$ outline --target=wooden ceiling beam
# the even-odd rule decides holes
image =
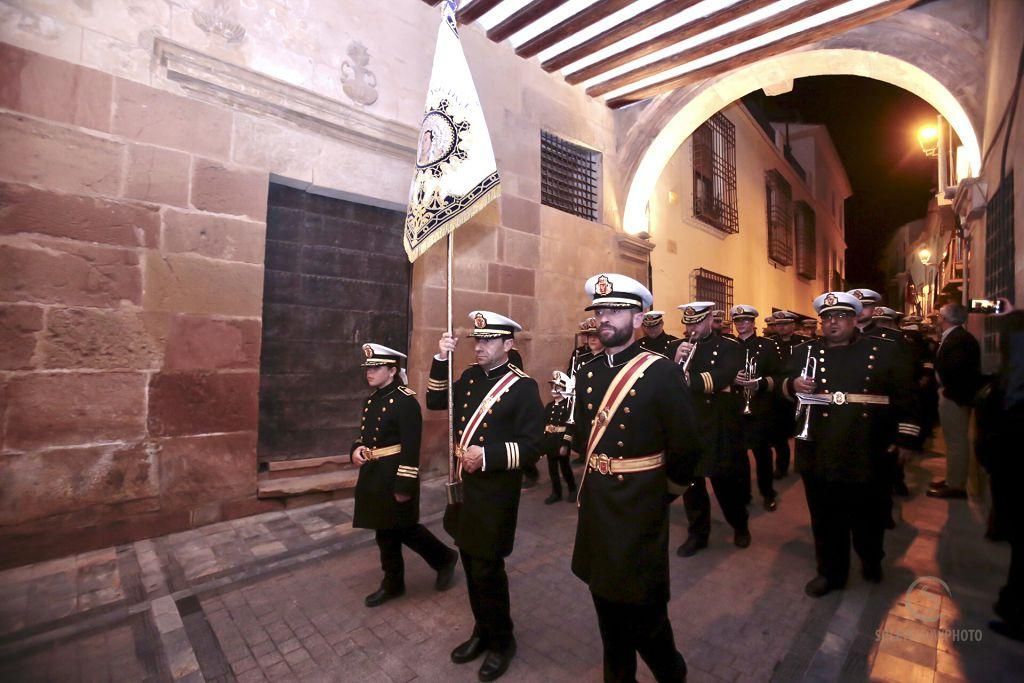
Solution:
[[[635,0],[598,0],[594,4],[537,35],[516,48],[516,54],[523,58],[528,59],[576,33],[583,30],[633,3]]]
[[[812,0],[728,34],[717,40],[707,42],[633,69],[590,87],[586,91],[588,95],[596,97],[668,70],[726,49],[819,13],[832,7],[842,4],[848,0]]]
[[[583,82],[617,67],[710,30],[717,28],[731,21],[778,1],[776,0],[750,0],[731,5],[638,44],[585,67],[566,76],[566,81],[572,84]]]
[[[702,0],[667,0],[633,17],[623,21],[606,31],[545,61],[541,65],[544,70],[550,72],[564,67],[652,25],[664,20],[696,4]]]
[[[498,44],[565,3],[569,0],[534,0],[487,31],[487,37]]]
[[[503,0],[475,0],[472,3],[463,9],[459,9],[456,16],[459,24],[468,24],[475,21],[488,12],[496,7]]]
[[[696,82],[714,77],[771,57],[819,42],[862,26],[891,16],[914,5],[919,0],[896,0],[888,4],[879,6],[853,14],[831,23],[820,26],[808,32],[792,35],[756,49],[684,74],[664,80],[608,100],[605,104],[614,110]]]

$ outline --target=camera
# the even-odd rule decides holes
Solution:
[[[1003,305],[1001,301],[986,299],[971,299],[969,309],[970,313],[993,314],[998,314],[1002,313]]]

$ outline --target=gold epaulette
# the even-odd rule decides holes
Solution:
[[[529,375],[515,365],[509,362],[509,367],[510,371],[511,371],[517,375],[522,378],[529,378]]]
[[[415,396],[416,392],[410,388],[401,384],[398,388],[399,392],[400,392],[407,396]]]

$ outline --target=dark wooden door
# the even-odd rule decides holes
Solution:
[[[260,462],[346,454],[358,433],[359,415],[367,390],[361,367],[361,344],[372,341],[406,352],[409,338],[410,267],[401,244],[404,213],[312,194],[272,183],[269,194],[265,267],[260,394],[259,453]]]

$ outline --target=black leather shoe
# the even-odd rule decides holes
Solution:
[[[743,549],[749,547],[752,539],[749,530],[743,530],[741,531],[736,531],[734,535],[734,545],[739,548]]]
[[[538,479],[530,477],[524,477],[521,487],[524,490],[531,489],[537,485]]]
[[[456,566],[458,561],[459,555],[456,551],[452,551],[449,559],[441,568],[437,570],[437,575],[435,581],[435,591],[445,591],[451,586],[453,579]]]
[[[834,585],[824,576],[818,575],[806,584],[804,590],[805,594],[814,598],[822,597],[828,593],[842,587]]]
[[[557,493],[553,493],[544,500],[544,504],[549,505],[556,503],[562,500],[562,495]]]
[[[570,503],[576,502],[577,494],[577,489],[573,488],[568,491],[567,495],[565,500]]]
[[[905,482],[901,481],[897,481],[893,486],[893,494],[903,497],[907,497],[911,494]]]
[[[486,644],[481,637],[474,635],[468,640],[459,645],[452,651],[450,656],[452,661],[457,664],[467,663],[474,660],[486,650]]]
[[[679,546],[676,552],[677,556],[684,557],[690,557],[694,555],[699,551],[707,547],[709,541],[705,538],[696,537],[691,535],[687,539],[683,544]]]
[[[514,640],[503,650],[489,650],[478,672],[478,679],[483,682],[492,681],[502,676],[507,670],[511,660],[514,656],[516,652],[516,644]]]
[[[404,588],[397,591],[391,591],[381,588],[379,590],[365,597],[364,601],[365,607],[376,607],[392,599],[404,595]]]
[[[877,584],[881,582],[883,577],[882,570],[880,563],[874,563],[870,564],[866,564],[862,566],[862,577],[868,582]]]
[[[967,499],[967,492],[963,489],[956,489],[944,486],[945,487],[934,489],[929,489],[926,494],[929,497],[948,499]]]
[[[946,487],[946,480],[941,480],[934,481],[929,483],[929,489],[940,489]]]
[[[772,512],[776,511],[778,507],[777,499],[774,497],[769,498],[765,498],[763,502],[764,509],[767,511]]]

